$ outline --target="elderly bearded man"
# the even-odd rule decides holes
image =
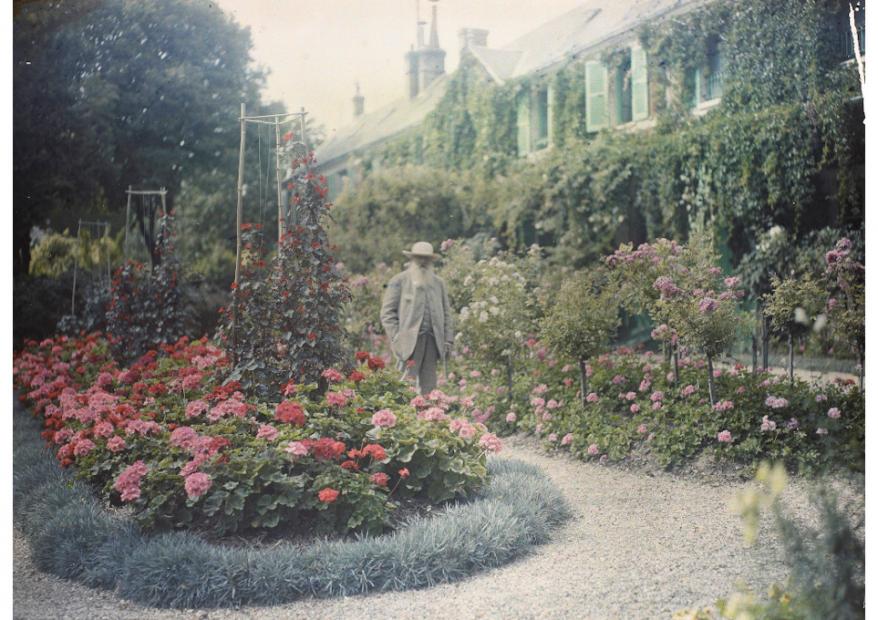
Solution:
[[[421,394],[427,394],[436,387],[438,359],[445,360],[451,349],[454,337],[453,331],[452,314],[444,281],[434,274],[432,266],[437,255],[433,253],[432,244],[425,242],[416,242],[410,251],[402,252],[411,260],[406,270],[393,277],[386,287],[381,310],[381,322],[390,340],[390,347],[398,361],[400,370],[404,370],[409,379],[417,378],[417,384]]]

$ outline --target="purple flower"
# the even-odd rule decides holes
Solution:
[[[718,305],[717,301],[709,297],[705,297],[699,304],[699,312],[703,314],[707,314],[713,312],[717,309]]]
[[[660,291],[662,298],[669,298],[683,291],[679,288],[678,288],[670,278],[666,276],[660,276],[655,281],[653,285],[654,288]]]
[[[797,419],[798,418],[793,417],[788,420],[786,424],[786,428],[790,430],[794,430],[798,428],[799,427],[799,423]]]

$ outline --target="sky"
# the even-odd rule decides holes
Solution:
[[[234,16],[241,25],[250,27],[254,46],[252,53],[254,61],[270,70],[264,100],[283,100],[289,109],[305,108],[319,123],[325,124],[328,134],[352,121],[355,83],[359,82],[367,113],[406,94],[404,54],[415,41],[416,0],[215,0],[220,8]],[[488,29],[488,47],[499,47],[579,5],[584,0],[438,0],[438,30],[440,46],[446,51],[445,70],[450,73],[457,66],[459,55],[458,32],[463,26]],[[429,21],[432,2],[420,0],[421,19]]]

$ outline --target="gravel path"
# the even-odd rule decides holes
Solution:
[[[455,584],[424,590],[335,599],[310,599],[283,606],[236,610],[172,611],[140,607],[110,594],[49,576],[35,569],[29,558],[28,545],[17,531],[14,537],[14,617],[24,619],[116,619],[207,618],[211,619],[344,618],[524,618],[668,618],[677,609],[712,603],[717,597],[730,593],[738,579],[763,592],[771,582],[786,578],[780,547],[771,532],[763,532],[756,548],[744,548],[739,519],[727,509],[728,501],[742,484],[628,471],[541,453],[530,440],[516,439],[510,442],[503,454],[541,466],[568,497],[576,516],[557,532],[551,542],[520,561]],[[802,518],[810,522],[814,515],[808,510],[806,482],[795,480],[785,493],[785,501]],[[864,498],[861,486],[838,482],[835,486],[859,507]]]

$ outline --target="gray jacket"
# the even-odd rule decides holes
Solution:
[[[422,287],[415,287],[410,273],[408,269],[393,277],[388,284],[384,294],[380,318],[382,324],[390,340],[390,349],[399,360],[405,361],[411,356],[415,348],[424,311],[425,304],[429,303],[433,333],[442,359],[445,357],[445,344],[452,344],[454,339],[452,310],[449,301],[444,281],[434,274],[431,283]]]

